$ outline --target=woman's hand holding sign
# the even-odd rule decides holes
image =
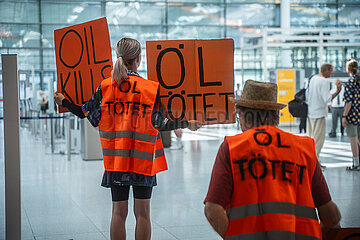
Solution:
[[[54,99],[56,103],[60,106],[62,106],[62,100],[65,99],[64,95],[60,93],[54,93]]]

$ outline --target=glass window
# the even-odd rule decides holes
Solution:
[[[109,25],[110,38],[111,42],[111,46],[114,48],[119,40],[124,37],[128,37],[136,39],[141,43],[142,47],[146,46],[145,42],[148,40],[162,40],[166,38],[164,27],[160,26],[125,26],[113,25]]]
[[[20,2],[12,1],[14,2],[4,1],[0,1],[0,10],[1,22],[18,23],[34,23],[38,22],[39,19],[38,4],[37,2]]]
[[[360,24],[360,4],[355,5],[349,4],[341,4],[343,5],[339,8],[338,23],[340,25],[344,25],[348,26],[351,25],[355,25],[359,26]]]
[[[223,27],[207,26],[170,26],[168,30],[168,39],[186,39],[205,38],[209,39],[216,38],[221,38],[224,36],[223,31],[224,33]]]
[[[0,27],[2,35],[0,41],[0,47],[39,47],[40,45],[40,40],[39,25],[29,24],[1,24],[0,22]]]
[[[219,25],[223,24],[224,18],[224,11],[222,6],[214,4],[206,4],[198,3],[194,4],[174,3],[168,3],[168,18],[169,24],[180,25],[194,25],[198,24],[205,25]]]
[[[54,31],[61,28],[68,27],[68,25],[47,25],[47,24],[42,26],[43,40],[43,47],[53,47],[55,46],[54,41]]]
[[[338,1],[336,0],[290,0],[290,3],[302,4],[303,3],[335,3]]]
[[[302,26],[300,27],[309,26],[327,26],[336,25],[336,20],[337,8],[333,5],[317,4],[315,5],[291,5],[290,13],[291,17],[290,22],[291,20],[291,26]]]
[[[56,60],[55,53],[55,49],[44,49],[43,52],[43,64],[44,70],[55,70],[56,68],[56,63],[55,65]]]
[[[26,49],[22,48],[24,49],[13,49],[13,53],[14,52],[18,54],[18,69],[25,70],[31,70],[32,68],[32,66],[35,70],[40,69],[40,55],[39,50],[30,49]]]
[[[121,24],[131,24],[135,25],[139,24],[141,25],[164,24],[165,18],[165,3],[155,3],[133,2],[106,2],[106,15],[108,22],[108,24],[112,24],[116,25]]]
[[[99,2],[72,2],[60,3],[56,1],[52,2],[46,2],[42,3],[41,7],[42,15],[42,23],[66,23],[72,25],[92,20],[96,19],[101,17],[101,6]]]
[[[227,3],[274,3],[279,2],[279,0],[226,0]]]
[[[232,4],[227,6],[227,11],[226,21],[227,25],[234,26],[274,26],[278,26],[279,23],[276,17],[277,8],[275,4]]]
[[[201,2],[212,3],[222,3],[225,1],[223,0],[168,0],[168,2],[177,3],[177,4],[188,3],[197,3]]]

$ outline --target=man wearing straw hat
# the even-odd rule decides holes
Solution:
[[[205,201],[205,214],[209,222],[217,233],[222,237],[229,240],[242,239],[257,239],[261,240],[276,239],[322,239],[322,233],[326,232],[331,228],[338,228],[341,216],[338,208],[332,200],[325,180],[316,157],[314,140],[308,137],[297,136],[281,130],[277,127],[279,120],[279,110],[286,106],[277,102],[277,85],[272,83],[266,83],[249,80],[245,84],[240,99],[231,99],[236,105],[236,112],[239,116],[242,133],[234,136],[226,137],[219,149],[214,165],[208,192]],[[318,215],[321,221],[319,225]]]

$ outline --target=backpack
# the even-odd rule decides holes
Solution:
[[[310,82],[311,78],[315,75],[312,75],[309,79],[309,81],[307,87],[302,89],[295,94],[294,99],[289,102],[288,104],[288,108],[290,113],[293,117],[306,118],[308,114],[308,106],[306,102],[306,91],[310,84]]]

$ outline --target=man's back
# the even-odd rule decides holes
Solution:
[[[326,80],[327,79],[318,75],[315,75],[315,76],[311,78],[310,85],[309,84],[307,99],[308,97],[308,117],[311,118],[317,118],[326,117],[327,115],[327,107],[330,103],[331,101],[330,86],[330,82]]]
[[[266,233],[276,231],[279,239],[287,239],[299,235],[304,235],[321,238],[320,226],[316,215],[315,206],[311,190],[312,180],[316,165],[316,160],[313,140],[307,137],[301,137],[283,131],[273,126],[261,126],[232,137],[226,137],[229,144],[230,160],[233,176],[234,191],[232,197],[231,205],[228,212],[230,222],[227,236],[249,235],[254,240]],[[255,227],[254,222],[260,223]]]

